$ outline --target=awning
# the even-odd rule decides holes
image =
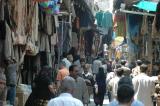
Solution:
[[[156,11],[157,5],[158,3],[157,2],[147,1],[142,0],[142,2],[141,0],[138,4],[134,5],[136,7],[140,9],[142,9],[148,11],[154,11],[152,12]]]

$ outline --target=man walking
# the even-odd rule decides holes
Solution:
[[[73,93],[75,89],[75,81],[72,77],[68,76],[64,78],[61,83],[61,87],[60,87],[62,92],[59,97],[57,97],[49,101],[48,106],[83,106],[82,102],[79,100],[73,97],[72,96]]]
[[[146,74],[148,70],[148,66],[144,64],[143,63],[140,67],[140,69],[141,73],[135,77],[134,77],[132,81],[133,81],[133,85],[135,90],[135,99],[139,100],[144,103],[145,106],[153,106],[152,98],[151,97],[154,91],[155,85],[155,83],[158,79],[158,77],[150,77]]]
[[[69,68],[70,76],[75,79],[76,83],[75,90],[73,93],[73,96],[78,99],[82,101],[84,105],[87,105],[89,101],[89,96],[86,84],[84,79],[78,76],[79,69],[77,65],[73,65]]]

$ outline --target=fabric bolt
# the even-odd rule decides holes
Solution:
[[[73,97],[74,97],[82,101],[84,105],[85,104],[88,104],[89,100],[89,96],[86,84],[83,78],[79,77],[76,79],[74,80],[76,80],[76,84],[75,91],[73,93]]]
[[[53,99],[49,101],[48,106],[83,106],[83,103],[79,100],[73,97],[72,96],[71,94],[67,93],[63,93],[61,95],[60,93],[60,97],[59,95],[58,97]]]

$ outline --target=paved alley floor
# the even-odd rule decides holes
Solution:
[[[109,102],[109,100],[107,96],[106,95],[103,103],[103,106],[108,106]],[[92,96],[90,100],[92,102],[88,105],[91,106],[95,106],[94,101]]]

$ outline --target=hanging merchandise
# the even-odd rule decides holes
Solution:
[[[126,36],[126,22],[125,24],[126,20],[125,14],[121,13],[116,13],[114,17],[114,25],[115,31],[117,36]]]
[[[160,35],[160,20],[159,22],[160,18],[160,2],[157,4],[156,15],[154,18],[152,25],[152,37],[155,37]]]
[[[47,14],[58,14],[60,9],[60,5],[58,4],[58,0],[53,0],[51,1],[41,2],[39,3],[41,10],[45,12]]]
[[[25,45],[26,43],[26,39],[27,37],[26,36],[22,36],[20,35],[13,32],[12,31],[12,36],[13,44],[16,45]],[[14,35],[16,34],[16,36]]]
[[[38,54],[39,50],[39,48],[33,43],[31,39],[28,39],[26,50],[26,55],[29,55],[34,56]]]

